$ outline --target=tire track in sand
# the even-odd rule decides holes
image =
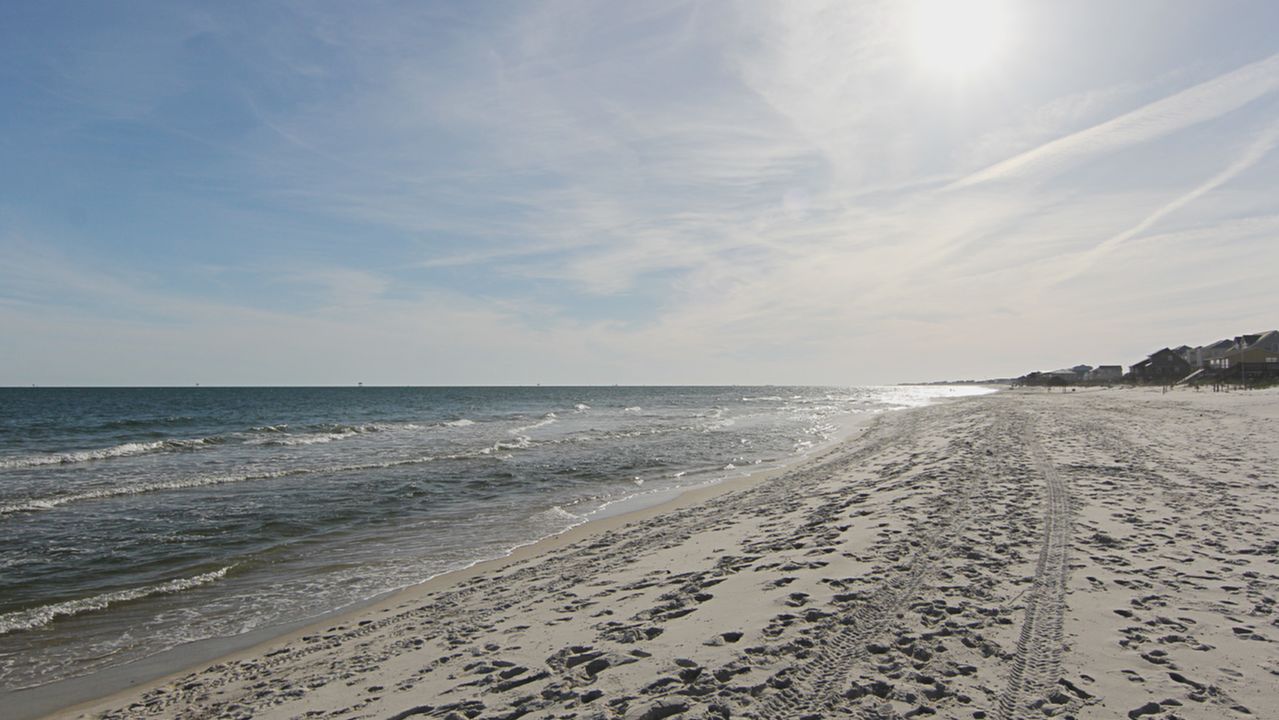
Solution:
[[[1024,619],[1008,683],[1000,698],[999,717],[1003,720],[1043,717],[1038,708],[1053,690],[1061,676],[1061,663],[1064,652],[1063,624],[1072,520],[1068,488],[1037,438],[1033,423],[1027,423],[1024,430],[1028,449],[1036,472],[1044,481],[1046,494],[1043,537],[1033,585],[1027,601]]]
[[[949,555],[952,544],[972,519],[972,498],[987,476],[985,457],[966,442],[970,457],[964,472],[955,472],[938,492],[934,517],[945,518],[921,537],[918,549],[903,566],[879,584],[868,600],[851,611],[828,620],[817,634],[820,639],[813,656],[795,668],[788,678],[789,683],[746,714],[760,720],[778,720],[796,718],[820,718],[848,715],[843,693],[847,689],[852,668],[868,656],[867,643],[884,632],[931,581],[939,563]],[[915,425],[907,425],[902,441],[912,441]]]

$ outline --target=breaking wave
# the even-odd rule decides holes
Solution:
[[[204,446],[218,444],[226,441],[220,436],[205,438],[166,440],[146,442],[129,442],[105,448],[39,455],[14,457],[0,459],[0,469],[23,469],[43,466],[72,464],[160,452],[187,451],[199,449]]]
[[[113,604],[135,600],[151,596],[177,593],[222,579],[235,566],[227,566],[218,570],[186,578],[181,578],[154,585],[111,592],[80,599],[56,603],[0,615],[0,635],[33,629],[47,625],[59,617],[67,617],[103,609]]]
[[[360,433],[357,432],[336,432],[334,433],[314,433],[265,438],[265,439],[247,441],[246,444],[287,447],[292,446],[301,446],[326,443],[349,438]]]
[[[273,425],[252,428],[253,432],[267,435],[263,437],[251,437],[243,442],[250,445],[281,446],[302,446],[332,442],[370,433],[412,430],[419,430],[421,426],[411,423],[396,424],[392,423],[369,423],[352,425],[330,424],[307,425],[304,432],[293,433],[287,424]]]
[[[35,455],[0,458],[0,468],[9,470],[73,464],[156,453],[196,450],[237,440],[247,445],[280,446],[297,446],[331,442],[364,434],[396,430],[415,430],[421,427],[410,423],[400,424],[369,423],[354,425],[329,424],[309,426],[307,432],[293,433],[287,424],[256,426],[247,431],[192,439],[170,439],[142,442],[128,442],[104,448]],[[460,425],[471,424],[471,421],[453,421]]]
[[[511,435],[519,435],[525,432],[552,424],[557,422],[558,418],[557,414],[553,412],[548,412],[539,420],[529,425],[520,427],[514,428],[509,431]]]

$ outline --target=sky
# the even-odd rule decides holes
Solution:
[[[1084,363],[1129,365],[1162,348],[1279,327],[1279,3],[1234,1],[710,2],[77,2],[10,0],[0,4],[0,385],[865,384],[1008,376]]]

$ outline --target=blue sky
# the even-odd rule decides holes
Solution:
[[[1003,375],[1080,363],[1132,363],[1159,347],[1275,327],[1274,272],[1279,263],[1279,5],[1268,2],[987,2],[921,35],[944,6],[904,2],[122,3],[7,2],[0,5],[0,384],[282,384],[867,383]]]

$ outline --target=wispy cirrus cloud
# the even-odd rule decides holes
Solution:
[[[1274,150],[1279,141],[1279,122],[1272,122],[1261,130],[1245,149],[1224,168],[1193,188],[1157,208],[1131,227],[1107,238],[1087,251],[1070,259],[1067,269],[1060,276],[1059,281],[1067,280],[1082,273],[1114,252],[1118,247],[1148,231],[1162,220],[1222,186],[1256,165]]]
[[[1279,53],[1228,72],[1100,124],[1045,144],[958,180],[952,187],[963,188],[987,182],[1032,180],[1038,176],[1060,172],[1078,163],[1132,146],[1161,138],[1175,132],[1225,115],[1279,90]]]

